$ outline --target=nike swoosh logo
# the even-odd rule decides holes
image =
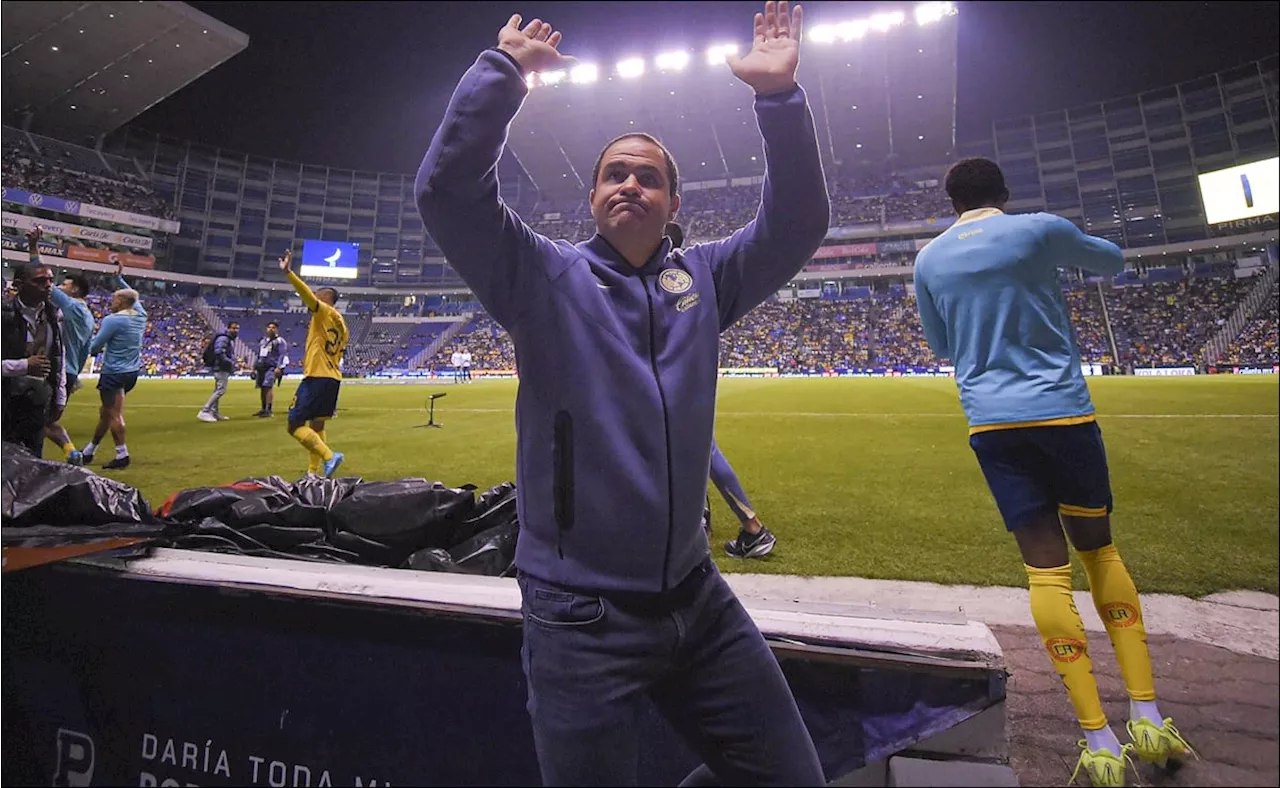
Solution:
[[[600,289],[605,290],[609,290],[613,286],[597,283],[598,284],[596,286]]]

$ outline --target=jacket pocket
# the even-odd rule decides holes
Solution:
[[[553,488],[554,504],[554,516],[559,529],[563,531],[571,529],[574,523],[574,468],[573,445],[573,426],[571,414],[567,411],[563,410],[556,413],[554,424]]]

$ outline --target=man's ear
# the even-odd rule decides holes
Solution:
[[[667,218],[667,222],[674,221],[678,213],[681,203],[680,196],[677,192],[673,197],[669,214]]]

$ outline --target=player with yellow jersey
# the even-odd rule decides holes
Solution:
[[[310,452],[309,473],[331,478],[344,459],[344,454],[333,452],[328,445],[324,422],[335,415],[342,375],[340,367],[349,336],[344,319],[335,306],[339,294],[333,287],[324,287],[315,292],[291,270],[292,250],[288,250],[278,263],[312,315],[307,336],[303,366],[304,378],[295,395],[288,413],[287,431]]]

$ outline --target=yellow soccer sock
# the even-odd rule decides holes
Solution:
[[[74,443],[68,442],[61,447],[67,457],[74,451],[76,450]]]
[[[1102,706],[1088,651],[1087,638],[1082,620],[1073,600],[1071,585],[1071,569],[1070,564],[1054,568],[1038,568],[1024,566],[1029,578],[1030,603],[1034,621],[1053,664],[1063,681],[1082,728],[1087,731],[1105,728],[1107,721]]]
[[[314,453],[309,453],[308,473],[314,475],[319,475],[322,469],[323,460],[320,456]]]
[[[310,452],[319,456],[322,460],[327,461],[332,458],[333,454],[319,434],[308,426],[304,425],[297,428],[292,434]]]
[[[1154,701],[1156,697],[1151,659],[1148,651],[1146,633],[1138,592],[1115,546],[1111,544],[1097,550],[1078,552],[1088,577],[1096,609],[1107,630],[1129,695],[1134,701]]]

